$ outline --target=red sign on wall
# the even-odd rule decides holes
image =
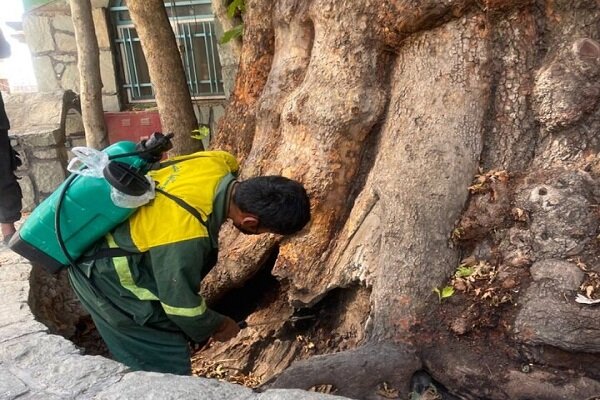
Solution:
[[[127,111],[123,112],[108,112],[104,114],[106,126],[108,132],[109,142],[112,144],[119,141],[129,141],[138,142],[149,137],[152,133],[161,131],[161,125],[159,115],[157,111]]]

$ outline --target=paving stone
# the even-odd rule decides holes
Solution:
[[[27,281],[5,281],[0,283],[0,290],[3,294],[3,296],[10,297],[11,301],[22,302],[27,302],[29,293],[29,285]]]
[[[80,350],[71,342],[58,336],[40,332],[28,335],[4,342],[0,348],[0,362],[9,362],[17,368],[21,369],[30,370],[33,375],[37,368],[46,368],[46,366],[51,365],[53,359],[59,359],[71,354],[79,354]]]
[[[11,400],[21,396],[29,391],[28,386],[13,374],[11,373],[9,369],[1,365],[0,366],[0,400]]]
[[[42,400],[40,399],[47,400],[65,400],[65,398],[63,397],[52,394],[45,391],[30,390],[29,392],[24,395],[18,397],[18,400]]]
[[[22,302],[15,302],[0,304],[0,328],[7,326],[11,324],[30,321],[35,319],[26,303]],[[8,299],[4,301],[10,301]]]
[[[296,389],[274,389],[263,392],[257,395],[256,400],[288,400],[292,399],[297,400],[327,400],[325,399],[338,400],[343,399],[343,397],[336,396],[323,394],[314,392],[310,392]]]
[[[136,399],[159,400],[197,399],[210,400],[244,400],[253,398],[253,391],[244,387],[214,380],[201,378],[195,378],[164,374],[144,372],[133,372],[125,375],[121,381],[95,396],[99,400],[132,400]]]
[[[0,328],[0,344],[4,342],[39,332],[47,332],[48,328],[43,324],[35,320],[31,319],[32,320],[23,321],[7,325]]]
[[[14,258],[5,258],[4,260],[0,254],[0,282],[22,281],[26,281],[29,279],[29,275],[31,268],[28,264],[14,264],[9,262],[14,260]]]
[[[46,387],[52,387],[54,393],[66,398],[74,398],[78,399],[91,388],[93,393],[103,388],[115,386],[121,378],[121,374],[127,370],[125,366],[107,358],[98,356],[84,356],[77,353],[73,353],[63,357],[44,357],[39,354],[40,362],[28,365],[26,369],[35,380],[37,384]]]

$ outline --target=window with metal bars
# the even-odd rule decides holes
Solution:
[[[193,98],[203,99],[212,98],[224,98],[224,93],[221,69],[217,48],[217,40],[214,24],[214,17],[211,7],[211,0],[165,0],[165,7],[179,46],[190,92]],[[111,1],[110,14],[116,33],[116,44],[121,60],[123,82],[122,86],[130,102],[152,101],[154,97],[147,64],[142,51],[140,41],[134,27],[124,0]]]

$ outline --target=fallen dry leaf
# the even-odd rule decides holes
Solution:
[[[594,291],[594,286],[588,285],[585,289],[586,296],[589,298],[591,298]]]
[[[387,382],[383,382],[378,388],[376,393],[381,396],[386,398],[393,399],[399,398],[399,390],[395,389],[390,386],[389,386]]]
[[[334,386],[329,384],[324,384],[322,385],[317,385],[310,388],[307,390],[309,391],[327,394],[331,394],[335,393],[338,389]]]
[[[511,211],[512,216],[515,221],[526,222],[530,219],[527,213],[522,209],[517,207],[513,207]]]

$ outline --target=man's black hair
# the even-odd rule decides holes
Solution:
[[[241,211],[255,215],[259,221],[259,226],[265,228],[274,233],[288,235],[299,231],[310,221],[310,202],[305,189],[299,182],[280,176],[262,176],[248,179],[238,183],[233,195],[233,201]]]

